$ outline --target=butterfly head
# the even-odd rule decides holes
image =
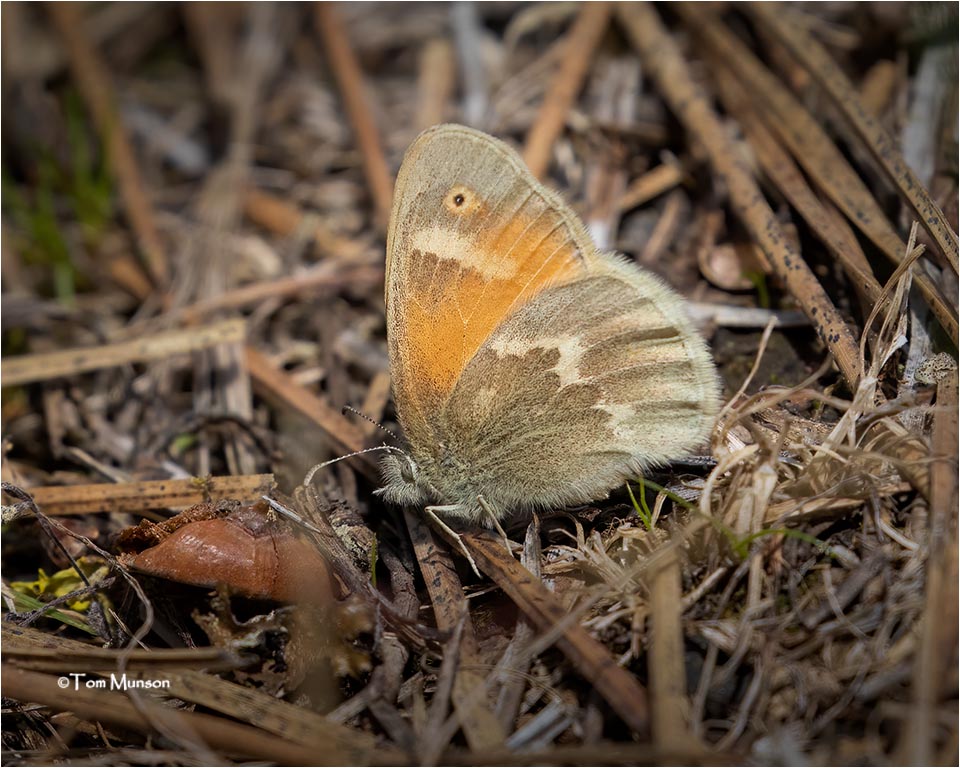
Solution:
[[[381,472],[384,484],[376,493],[391,503],[399,505],[412,505],[421,504],[439,498],[439,493],[427,479],[412,456],[405,452],[389,452],[381,461]]]

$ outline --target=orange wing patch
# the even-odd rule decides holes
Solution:
[[[583,258],[566,230],[554,216],[534,220],[515,219],[502,229],[474,242],[465,239],[455,253],[446,254],[417,249],[409,254],[407,288],[403,309],[406,332],[401,342],[404,362],[417,375],[405,382],[413,391],[409,393],[419,402],[439,404],[445,400],[466,365],[495,328],[513,311],[548,286],[571,280],[583,272]]]

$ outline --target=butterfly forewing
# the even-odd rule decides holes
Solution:
[[[526,172],[513,153],[486,135],[460,127],[442,126],[422,135],[409,150],[398,177],[395,205],[388,238],[387,301],[388,335],[396,401],[407,432],[432,433],[428,422],[446,400],[466,365],[502,319],[547,286],[565,282],[582,274],[589,242],[567,210]]]

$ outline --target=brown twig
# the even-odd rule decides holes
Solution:
[[[852,130],[848,131],[848,137],[865,145],[888,177],[915,212],[917,218],[931,235],[955,273],[959,273],[957,236],[950,228],[941,210],[930,198],[926,190],[905,162],[896,144],[887,133],[877,118],[864,107],[855,88],[822,45],[807,32],[801,19],[789,8],[774,7],[765,3],[753,3],[744,8],[773,34],[778,44],[786,48],[814,77],[831,98]]]
[[[80,5],[56,2],[46,7],[52,22],[63,42],[68,56],[72,74],[103,139],[111,169],[119,187],[120,195],[125,211],[136,236],[152,278],[157,286],[165,288],[169,273],[166,253],[158,232],[152,208],[144,187],[132,146],[123,127],[115,102],[115,97],[107,65],[85,35]]]
[[[129,293],[142,301],[147,299],[153,291],[153,287],[148,276],[137,262],[126,253],[112,257],[107,265],[107,271],[111,280]]]
[[[335,259],[348,261],[356,259],[367,250],[363,243],[336,234],[325,225],[286,200],[256,188],[248,188],[243,195],[243,206],[245,215],[256,224],[277,234],[285,236],[293,236],[302,232],[306,228],[321,253]]]
[[[535,121],[527,134],[522,158],[537,178],[543,177],[549,166],[553,144],[563,128],[567,115],[583,83],[593,54],[607,27],[611,10],[610,4],[606,2],[585,3],[565,40],[565,53],[547,91]]]
[[[340,288],[345,286],[358,287],[382,284],[384,271],[382,266],[369,266],[358,264],[354,266],[325,262],[300,274],[249,284],[168,312],[166,317],[179,319],[186,323],[200,322],[205,316],[224,310],[239,310],[272,299],[304,298],[312,293]]]
[[[85,348],[80,348],[6,358],[1,361],[4,387],[49,380],[127,364],[158,360],[211,347],[219,344],[241,342],[245,336],[245,320],[233,319],[210,325],[155,334],[132,340]]]
[[[724,128],[701,89],[696,85],[678,49],[651,6],[644,3],[628,3],[618,7],[629,37],[664,99],[691,134],[706,148],[712,167],[728,191],[734,209],[790,292],[801,304],[821,338],[833,354],[848,384],[853,388],[861,375],[859,351],[853,335],[801,256],[788,242],[773,211],[763,197],[741,155],[740,149]]]
[[[880,117],[891,103],[898,85],[899,73],[902,65],[889,59],[880,59],[871,65],[865,74],[859,89],[859,94],[862,105],[872,115]]]
[[[683,182],[685,174],[682,168],[674,163],[664,163],[648,171],[630,183],[620,197],[618,204],[622,212],[639,206],[672,189]]]
[[[664,202],[662,211],[638,259],[639,263],[648,265],[657,262],[670,247],[676,238],[683,219],[683,212],[688,203],[688,197],[679,190],[675,190],[668,194]]]
[[[335,77],[363,159],[364,169],[373,203],[376,223],[380,231],[385,231],[392,206],[393,180],[383,152],[375,118],[368,100],[368,95],[359,64],[350,46],[349,37],[339,17],[335,2],[318,2],[315,6],[315,21],[331,68]]]
[[[373,376],[359,411],[372,420],[363,422],[360,427],[361,431],[368,439],[379,432],[378,422],[382,419],[383,413],[389,401],[391,392],[391,377],[387,371],[380,371]]]
[[[29,490],[37,503],[50,515],[70,515],[101,512],[139,512],[159,508],[181,508],[215,499],[234,499],[254,501],[271,492],[274,485],[273,474],[258,475],[197,478],[183,480],[165,480],[136,482],[37,487]]]
[[[199,2],[179,5],[191,42],[201,63],[206,87],[212,99],[221,106],[228,107],[236,98],[234,90],[236,72],[236,52],[233,48],[232,41],[242,10],[226,16],[211,3]]]
[[[349,258],[343,261],[336,259],[325,261],[292,275],[250,283],[224,292],[218,295],[196,301],[190,304],[169,309],[163,316],[165,323],[180,321],[188,325],[201,322],[205,316],[229,309],[239,310],[273,299],[281,300],[322,291],[326,289],[335,290],[348,285],[360,287],[372,284],[383,284],[383,264],[360,261],[354,262]],[[147,319],[130,323],[124,333],[137,333],[153,326],[154,321]],[[285,235],[289,231],[278,226],[273,230]]]

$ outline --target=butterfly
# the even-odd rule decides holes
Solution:
[[[398,175],[388,233],[385,284],[387,339],[395,405],[410,451],[389,453],[381,464],[384,486],[378,492],[391,503],[427,506],[445,517],[488,526],[523,512],[577,505],[602,498],[639,472],[685,455],[708,435],[719,407],[719,384],[711,354],[685,313],[684,300],[660,279],[618,255],[598,251],[580,221],[560,197],[537,181],[510,146],[480,131],[448,123],[426,130],[408,149]]]

